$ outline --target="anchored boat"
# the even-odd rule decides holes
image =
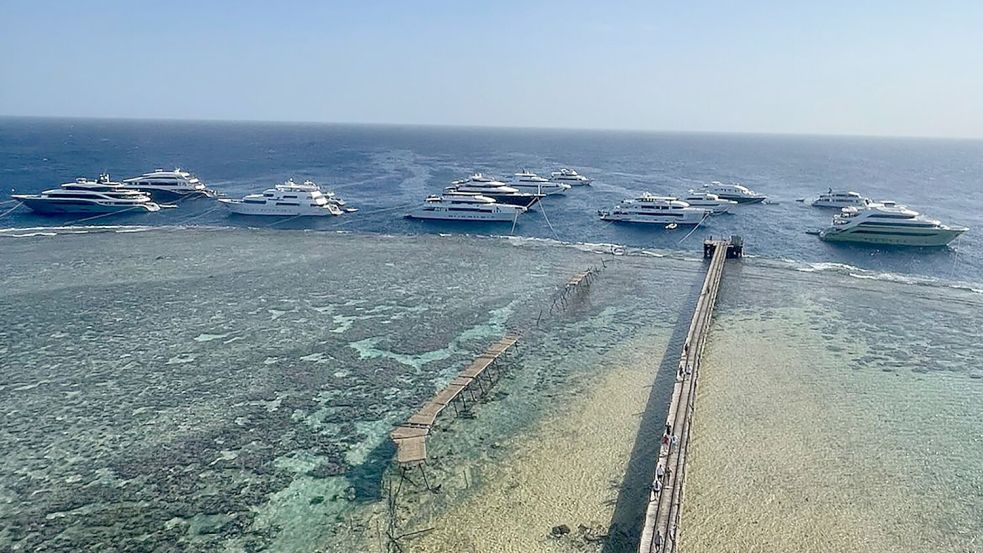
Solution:
[[[656,196],[646,193],[636,198],[624,200],[609,211],[599,211],[598,214],[602,220],[641,223],[672,225],[697,225],[704,221],[709,214],[706,209],[692,207],[687,203],[671,197]]]
[[[130,212],[155,212],[161,209],[160,205],[152,201],[149,195],[143,192],[125,188],[121,183],[111,181],[108,174],[104,174],[94,181],[79,177],[75,182],[63,184],[57,189],[45,190],[39,194],[27,195],[13,195],[12,198],[21,202],[36,213],[49,215],[83,213],[100,213],[104,214]]]
[[[819,232],[819,238],[828,242],[847,242],[871,244],[923,247],[938,247],[947,245],[969,229],[965,227],[948,226],[922,215],[915,211],[890,201],[879,203],[872,203],[862,207],[847,207],[833,217],[832,225]]]

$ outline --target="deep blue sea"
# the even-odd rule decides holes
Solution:
[[[231,217],[212,200],[193,200],[161,213],[115,216],[80,223],[95,225],[183,225],[273,227],[402,234],[461,232],[504,235],[514,231],[510,225],[432,223],[403,219],[404,210],[475,170],[503,177],[523,168],[544,174],[566,165],[594,178],[594,186],[575,188],[563,196],[551,196],[519,220],[513,234],[572,242],[607,243],[658,250],[698,251],[701,239],[708,235],[743,234],[752,255],[797,263],[806,269],[856,270],[975,284],[983,282],[983,213],[983,141],[758,135],[266,123],[0,118],[0,189],[4,194],[37,192],[83,176],[94,178],[104,171],[119,180],[161,167],[182,167],[198,175],[209,186],[235,198],[289,179],[312,179],[345,199],[360,212],[326,220],[284,220]],[[922,251],[825,244],[806,232],[825,225],[833,213],[800,204],[794,200],[817,195],[829,187],[855,190],[876,199],[892,199],[948,223],[972,227],[950,248]],[[677,195],[711,180],[739,181],[769,196],[770,204],[741,206],[736,214],[716,217],[696,231],[603,223],[595,212],[642,192]],[[73,219],[36,216],[4,198],[0,202],[0,228],[62,226]]]

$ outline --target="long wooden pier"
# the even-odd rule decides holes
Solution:
[[[726,257],[740,257],[744,251],[740,237],[733,237],[729,240],[707,240],[704,244],[704,256],[711,260],[681,354],[670,404],[668,410],[656,473],[653,477],[646,514],[639,547],[639,553],[663,553],[676,551],[678,543],[678,530],[681,512],[686,465],[686,455],[689,439],[701,358],[714,308],[725,263]]]

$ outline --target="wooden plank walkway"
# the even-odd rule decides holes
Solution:
[[[657,472],[652,482],[647,510],[639,547],[639,553],[664,553],[676,551],[678,543],[678,528],[681,515],[686,464],[686,453],[689,440],[700,362],[716,300],[726,258],[741,255],[743,245],[735,238],[733,246],[731,241],[709,240],[705,243],[705,255],[712,257],[681,354],[672,396],[667,415],[665,430],[659,455]]]
[[[465,402],[464,393],[473,383],[478,381],[494,362],[516,345],[520,339],[518,335],[511,334],[505,336],[490,346],[462,371],[445,387],[424,405],[403,424],[392,431],[390,435],[397,448],[397,462],[402,467],[410,467],[425,463],[427,458],[426,439],[439,414],[456,400],[460,399]]]

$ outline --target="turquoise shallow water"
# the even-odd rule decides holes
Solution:
[[[442,525],[408,550],[450,551],[462,543],[550,551],[562,548],[628,552],[630,537],[589,544],[576,533],[562,543],[544,538],[551,524],[632,525],[631,489],[625,479],[650,392],[666,355],[676,356],[678,320],[688,323],[692,292],[702,280],[700,260],[643,253],[617,257],[597,249],[509,239],[429,235],[414,238],[283,230],[172,229],[0,238],[0,396],[5,414],[0,430],[0,550],[46,550],[325,551],[367,550],[377,539],[392,449],[387,432],[453,376],[471,357],[507,330],[530,329],[550,296],[571,274],[603,261],[607,266],[596,285],[560,315],[529,332],[526,346],[476,418],[442,423],[434,443],[434,475],[444,492],[404,507],[406,530],[457,521],[472,524],[464,534]],[[701,387],[684,525],[687,547],[706,550],[978,551],[983,516],[980,311],[983,296],[971,290],[875,280],[837,268],[814,271],[750,258],[728,266]]]
[[[387,433],[481,350],[508,330],[529,328],[552,293],[573,274],[601,261],[597,253],[547,244],[455,236],[395,237],[288,231],[162,230],[3,238],[0,301],[0,398],[5,406],[0,475],[0,549],[86,550],[108,543],[123,549],[178,547],[188,551],[239,550],[309,551],[351,533],[352,517],[379,500],[382,475],[393,454]],[[646,324],[672,325],[680,308],[672,290],[690,283],[700,264],[677,260],[681,273],[660,283],[646,257],[609,257],[608,287],[575,302],[570,319],[553,320],[529,336],[545,346],[523,377],[530,387],[575,373],[585,360],[601,358],[616,339]],[[550,409],[549,403],[521,402],[483,433],[502,439]],[[635,295],[653,300],[644,317],[631,315]],[[578,358],[578,349],[587,355],[573,365],[556,362]],[[596,317],[602,326],[577,322]]]
[[[701,378],[683,525],[683,547],[696,551],[983,551],[983,342],[979,339],[983,316],[983,296],[971,291],[855,279],[844,275],[820,275],[736,264],[727,272]]]

